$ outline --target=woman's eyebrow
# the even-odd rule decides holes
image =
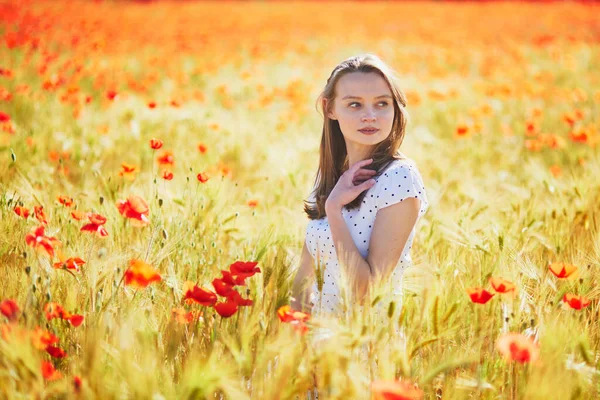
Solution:
[[[362,99],[362,97],[348,95],[348,96],[343,97],[342,100],[349,99]],[[390,95],[385,94],[383,95],[382,95],[375,97],[376,99],[383,98],[390,98],[391,100],[392,96]]]

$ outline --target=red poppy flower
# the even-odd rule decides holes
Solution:
[[[209,176],[204,172],[197,174],[197,180],[202,183],[206,183],[209,179]]]
[[[2,123],[9,122],[11,119],[9,115],[3,112],[0,112],[0,123]]]
[[[570,125],[571,126],[573,126],[576,121],[576,119],[575,115],[571,112],[565,112],[567,113],[563,113],[562,117],[563,121]]]
[[[557,278],[568,278],[574,274],[578,270],[577,266],[571,264],[563,263],[552,263],[548,265],[550,270]]]
[[[108,236],[108,232],[106,230],[103,225],[107,222],[106,218],[100,214],[88,213],[87,216],[90,222],[90,223],[83,226],[79,231],[85,231],[95,233],[100,237],[104,237]]]
[[[62,349],[58,347],[52,346],[47,346],[45,350],[51,356],[55,358],[63,358],[67,356],[66,352]]]
[[[73,381],[74,391],[78,394],[81,390],[82,385],[82,381],[80,377],[78,376],[74,376]]]
[[[134,173],[137,168],[137,166],[123,162],[121,165],[121,170],[119,174],[120,176]]]
[[[422,399],[425,393],[420,389],[415,387],[414,385],[404,381],[392,380],[379,380],[371,382],[371,390],[374,400],[415,400]]]
[[[73,206],[73,198],[66,196],[58,196],[57,199],[58,200],[60,204],[64,205],[65,207],[69,207]]]
[[[121,215],[132,220],[133,224],[137,226],[144,226],[148,225],[150,221],[147,216],[149,215],[149,209],[148,205],[145,200],[138,196],[130,195],[127,200],[118,200],[117,205],[118,209]]]
[[[221,270],[223,283],[224,282],[231,286],[246,286],[245,278],[242,276],[234,275],[229,271],[225,270]]]
[[[44,330],[37,326],[34,331],[31,332],[31,342],[34,347],[40,350],[46,349],[50,345],[58,343],[59,339],[54,335],[50,332]]]
[[[252,262],[236,261],[235,263],[231,264],[229,269],[233,275],[238,275],[236,276],[241,277],[244,279],[252,276],[256,274],[261,272],[260,268],[255,266],[259,263],[257,262]]]
[[[230,167],[224,164],[220,163],[219,164],[218,168],[222,176],[227,177],[232,175],[232,172]]]
[[[64,320],[69,321],[72,326],[76,327],[80,326],[84,319],[83,315],[72,314],[68,312],[59,304],[54,302],[50,302],[44,306],[44,310],[46,318],[49,321],[55,318],[58,318]]]
[[[162,148],[163,144],[162,140],[153,138],[153,139],[150,140],[150,147],[155,150]]]
[[[242,298],[240,294],[235,290],[232,290],[227,297],[230,301],[231,300],[235,301],[238,306],[252,306],[253,304],[253,300],[249,299]]]
[[[130,267],[126,270],[124,280],[125,278],[125,284],[131,286],[135,288],[145,288],[150,284],[154,282],[161,282],[161,277],[155,269],[154,269],[148,264],[138,259],[131,259],[130,262]]]
[[[525,122],[526,128],[526,135],[530,136],[534,136],[539,132],[539,128],[538,123],[534,122],[536,121],[529,120]]]
[[[515,361],[520,363],[535,362],[539,356],[539,346],[531,339],[519,333],[507,333],[499,338],[495,346],[507,361]]]
[[[193,282],[185,281],[183,287],[184,298],[188,303],[195,302],[204,306],[212,306],[216,303],[217,299],[217,295],[213,292],[197,287]]]
[[[95,233],[100,237],[104,237],[108,236],[108,233],[104,227],[105,226],[92,224],[88,224],[79,229],[82,231],[86,231],[90,232]]]
[[[73,315],[68,319],[70,323],[73,327],[78,327],[82,324],[84,320],[84,316],[75,314],[76,315]]]
[[[16,206],[14,209],[14,211],[17,215],[26,219],[29,217],[30,213],[29,209],[20,206]]]
[[[486,304],[494,295],[495,294],[489,292],[486,290],[482,288],[467,288],[466,290],[472,302],[480,304]]]
[[[35,249],[48,256],[53,259],[54,255],[54,250],[55,246],[60,246],[61,242],[55,238],[51,237],[45,236],[44,232],[45,228],[42,224],[38,227],[33,229],[26,235],[25,239],[27,244]]]
[[[164,166],[166,165],[170,165],[170,166],[174,164],[174,157],[172,152],[170,151],[164,151],[157,159],[157,160],[159,164]]]
[[[257,206],[258,204],[258,200],[249,200],[247,203],[248,206],[253,208]]]
[[[216,303],[214,306],[215,309],[220,316],[224,318],[228,318],[235,314],[237,312],[238,308],[238,304],[233,300],[228,298],[225,302]]]
[[[0,100],[8,102],[12,100],[13,96],[13,94],[4,88],[0,88]],[[6,117],[10,118],[8,115],[0,112],[0,123],[8,122],[10,121],[4,121],[1,115],[2,113]]]
[[[156,102],[152,102],[154,101],[150,102],[147,104],[148,108],[152,109],[156,108],[157,105]]]
[[[305,322],[309,320],[310,314],[299,311],[292,309],[290,305],[284,305],[279,308],[277,312],[279,318],[281,322],[287,323],[295,321]]]
[[[6,317],[9,321],[13,321],[17,319],[19,314],[20,310],[17,304],[14,300],[10,299],[9,299],[2,301],[0,304],[0,313]]]
[[[47,320],[49,321],[55,318],[65,319],[65,317],[69,317],[70,316],[59,303],[51,302],[45,305],[44,308],[45,315]]]
[[[457,126],[456,131],[456,136],[464,136],[468,134],[469,132],[469,128],[468,126],[464,124],[461,124]]]
[[[173,308],[172,311],[173,318],[180,324],[187,324],[191,322],[195,319],[195,314],[197,313],[191,312],[193,311],[188,312],[183,308],[181,307],[177,307],[179,308]]]
[[[107,221],[106,217],[103,216],[99,214],[90,213],[89,215],[88,213],[88,217],[91,223],[98,225],[104,225]]]
[[[207,152],[207,146],[205,144],[201,143],[199,145],[198,143],[198,148],[199,152],[203,154]]]
[[[47,225],[48,223],[48,219],[44,211],[43,210],[43,206],[34,206],[34,213],[35,217],[39,222],[45,224],[43,225]]]
[[[226,283],[221,279],[217,278],[214,278],[212,282],[213,287],[215,288],[215,292],[221,296],[226,297],[231,294],[232,291],[235,291],[232,286]]]
[[[78,272],[80,271],[79,267],[86,263],[85,262],[85,261],[78,257],[71,257],[66,260],[62,260],[53,264],[53,267],[58,269],[62,269],[62,268],[70,270],[74,270]]]
[[[71,212],[71,217],[76,220],[81,220],[87,217],[87,213],[77,210],[75,210]]]
[[[62,374],[54,368],[53,364],[51,362],[43,361],[42,360],[41,372],[42,370],[42,375],[45,380],[50,381],[56,380],[62,378]]]
[[[549,170],[552,174],[555,177],[559,177],[561,174],[562,176],[562,170],[560,166],[556,165],[552,165],[549,169]]]
[[[162,178],[165,180],[169,181],[173,179],[173,173],[169,171],[165,170],[164,172],[163,170]]]
[[[543,146],[543,142],[539,140],[535,139],[531,139],[529,140],[525,140],[524,143],[527,150],[533,152],[538,152],[542,150]]]
[[[590,305],[590,303],[591,303],[589,299],[583,296],[579,296],[572,294],[565,294],[563,297],[563,302],[567,303],[572,308],[578,310],[580,310]]]
[[[511,282],[502,278],[498,277],[490,277],[489,281],[494,290],[498,293],[503,293],[516,292],[516,286]]]
[[[67,150],[61,153],[57,152],[57,151],[52,150],[48,152],[48,154],[50,161],[58,163],[62,160],[64,161],[70,159],[70,154]]]
[[[113,101],[118,95],[118,93],[114,90],[110,90],[106,92],[106,96],[109,100]]]
[[[121,169],[119,173],[117,175],[122,176],[131,180],[131,179],[135,178],[135,174],[137,169],[137,166],[133,165],[123,162],[121,165]]]
[[[589,135],[587,131],[585,129],[581,128],[581,129],[572,130],[569,134],[569,140],[570,138],[573,142],[580,143],[586,143],[589,139]]]

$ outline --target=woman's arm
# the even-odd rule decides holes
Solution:
[[[357,300],[362,304],[368,292],[370,284],[382,279],[387,279],[398,261],[410,234],[416,222],[419,211],[419,200],[411,198],[378,211],[375,221],[369,244],[370,251],[366,259],[362,257],[353,240],[341,212],[341,208],[333,206],[328,207],[327,214],[336,251],[340,265],[347,270],[354,279],[355,285],[353,289]]]
[[[355,286],[350,288],[356,296],[355,299],[359,301],[363,300],[364,296],[366,295],[372,274],[372,268],[368,262],[362,257],[355,244],[342,214],[342,208],[339,206],[331,206],[327,203],[326,211],[337,256],[340,267],[345,269],[350,279],[350,284]]]
[[[300,265],[295,277],[293,284],[293,289],[291,307],[296,310],[304,312],[310,312],[311,306],[309,303],[309,297],[312,284],[315,276],[314,273],[313,260],[305,241],[301,254]]]

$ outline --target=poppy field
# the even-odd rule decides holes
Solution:
[[[600,7],[592,3],[300,2],[89,1],[0,0],[0,398],[298,399],[378,399],[591,399],[600,397]],[[317,317],[290,307],[290,296],[308,222],[302,207],[315,179],[323,119],[314,104],[334,66],[354,54],[375,53],[396,70],[411,114],[401,151],[418,164],[431,206],[420,222],[412,251],[413,264],[404,274],[403,298],[386,301],[374,290],[364,310],[344,296],[345,313],[338,318]]]

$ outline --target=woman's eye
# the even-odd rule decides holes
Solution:
[[[349,107],[354,108],[360,107],[360,103],[356,102],[353,102],[349,104]],[[388,105],[388,102],[384,101],[377,103],[383,107],[384,107]],[[356,104],[356,107],[355,106]]]

